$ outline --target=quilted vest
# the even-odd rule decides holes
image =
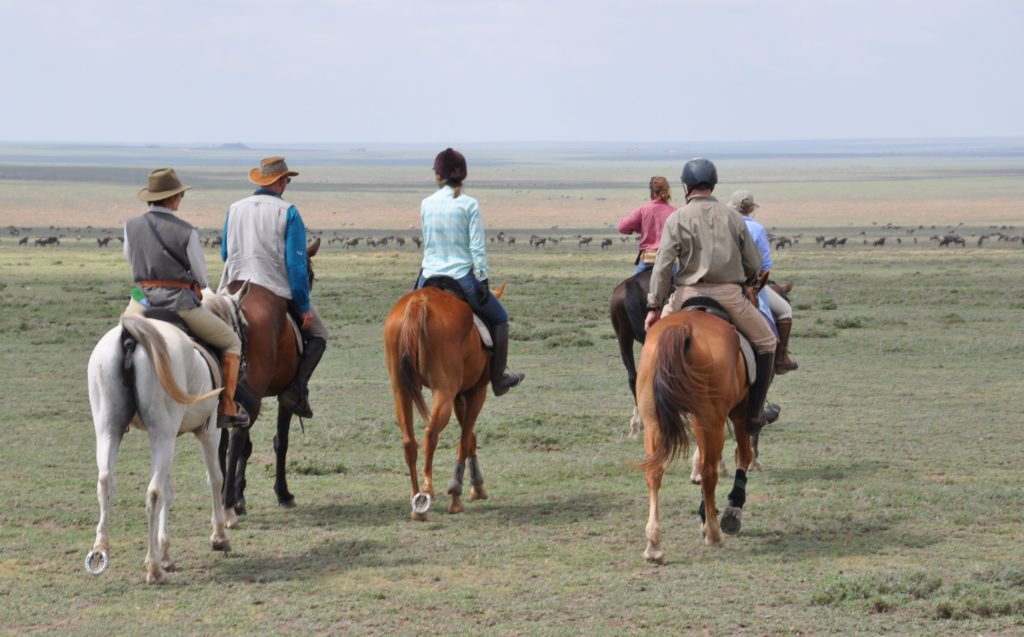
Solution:
[[[149,210],[144,215],[127,220],[125,228],[129,251],[128,259],[132,269],[133,281],[156,280],[194,282],[194,277],[183,265],[190,266],[187,249],[193,226],[171,214]],[[151,307],[175,310],[196,308],[199,304],[190,290],[179,288],[149,287],[142,290]],[[169,250],[173,252],[174,257],[164,249],[154,232],[154,228]],[[152,228],[147,220],[152,220]]]
[[[226,251],[227,257],[220,283],[221,289],[234,281],[250,281],[266,288],[282,298],[291,299],[292,295],[285,258],[285,236],[288,211],[292,204],[280,198],[264,194],[257,194],[234,203],[229,209],[227,221]]]

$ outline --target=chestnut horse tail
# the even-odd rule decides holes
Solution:
[[[663,466],[677,456],[680,450],[688,450],[687,422],[682,414],[695,414],[700,405],[700,396],[707,396],[709,389],[708,380],[692,359],[692,333],[690,324],[672,325],[662,331],[659,339],[653,382],[653,389],[659,432],[655,453],[644,463],[644,467]]]
[[[425,420],[430,419],[425,401],[422,395],[422,381],[419,371],[419,356],[422,339],[427,327],[427,300],[422,294],[416,294],[411,297],[406,307],[405,315],[402,322],[400,336],[400,374],[402,390],[411,397],[418,411]]]
[[[182,390],[174,379],[170,364],[170,355],[166,342],[158,330],[145,319],[132,316],[126,316],[121,319],[121,326],[133,340],[144,348],[153,366],[155,372],[162,386],[170,398],[181,404],[194,404],[217,396],[222,390],[218,389],[199,395],[191,395]]]

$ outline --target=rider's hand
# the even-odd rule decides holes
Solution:
[[[479,295],[477,299],[477,303],[481,306],[485,304],[489,301],[490,296],[489,285],[488,280],[479,281]]]
[[[660,318],[660,313],[656,311],[652,310],[647,313],[644,324],[645,331],[649,331],[649,330]]]
[[[302,313],[302,321],[300,329],[304,331],[308,329],[311,325],[313,320],[313,315],[312,310]]]

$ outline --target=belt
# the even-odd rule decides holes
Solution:
[[[187,289],[192,289],[196,284],[192,282],[177,281],[169,280],[140,280],[137,284],[141,287],[163,287]]]

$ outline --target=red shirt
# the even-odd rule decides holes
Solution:
[[[676,209],[656,196],[649,204],[640,207],[624,218],[618,224],[618,232],[625,234],[631,234],[637,231],[640,235],[639,247],[643,250],[657,250],[660,244],[661,233],[666,220]]]

